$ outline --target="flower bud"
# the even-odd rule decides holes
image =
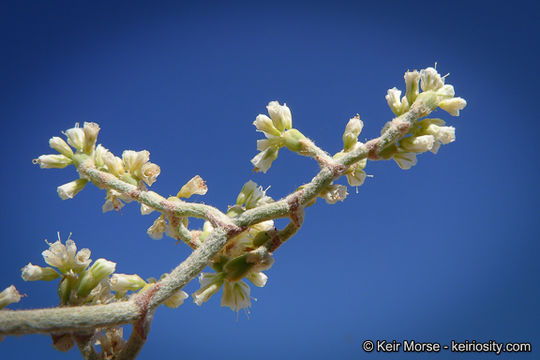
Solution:
[[[363,122],[358,117],[351,118],[346,126],[343,136],[344,150],[347,151],[352,150],[358,141],[358,137],[363,128]]]
[[[110,279],[109,282],[111,289],[112,290],[120,294],[124,294],[128,291],[135,291],[141,288],[146,285],[146,282],[136,274],[131,275],[125,274],[113,274]]]
[[[453,98],[444,100],[440,102],[439,102],[438,106],[449,113],[453,116],[459,116],[459,111],[463,109],[466,105],[467,104],[465,100],[465,99],[458,97],[457,98]]]
[[[61,154],[53,154],[49,155],[42,155],[37,159],[33,160],[34,164],[39,164],[41,169],[52,168],[64,168],[69,165],[73,163],[72,159],[65,156]]]
[[[406,87],[406,95],[405,95],[407,99],[409,104],[413,104],[419,92],[419,85],[420,73],[415,70],[411,72],[407,71],[404,76]]]
[[[21,269],[22,275],[23,280],[28,281],[39,281],[37,280],[51,281],[61,276],[53,268],[49,267],[45,267],[45,268],[28,263],[25,267]]]
[[[401,91],[394,87],[395,88],[389,89],[388,88],[387,94],[385,97],[387,101],[388,105],[393,113],[398,116],[402,113],[402,104],[400,99],[401,93]]]
[[[199,277],[199,281],[201,285],[201,288],[192,294],[195,303],[199,306],[210,299],[210,297],[219,291],[223,283],[223,273],[201,273]]]
[[[15,286],[11,285],[5,289],[1,292],[0,293],[0,309],[1,309],[8,305],[12,303],[18,303],[22,297],[19,293],[15,287]]]
[[[259,114],[256,118],[256,119],[253,123],[256,127],[257,131],[263,132],[267,137],[274,136],[280,137],[281,133],[274,125],[273,121],[267,116],[262,114]]]
[[[84,136],[83,147],[83,151],[88,154],[92,154],[95,146],[100,128],[98,124],[91,122],[85,122],[83,128]]]
[[[80,128],[79,129],[79,124],[77,123],[74,128],[73,128],[66,130],[65,135],[67,136],[68,144],[70,145],[78,151],[82,150],[84,146],[84,137],[85,139],[84,130]]]
[[[58,137],[52,137],[49,141],[49,146],[54,149],[58,151],[61,154],[69,158],[73,157],[73,152],[71,148],[69,146],[62,138]]]
[[[63,200],[71,199],[85,187],[88,181],[87,179],[78,179],[71,182],[65,184],[57,188],[57,192],[60,198]]]
[[[404,138],[400,140],[399,147],[407,152],[422,153],[431,150],[434,144],[435,140],[434,136],[430,135],[424,135],[420,136],[412,136]]]
[[[76,285],[77,296],[82,298],[87,296],[93,288],[94,289],[98,284],[101,280],[115,272],[116,263],[115,263],[102,258],[96,260],[92,266],[81,274],[78,281]]]
[[[277,130],[282,131],[292,128],[292,117],[290,109],[285,105],[280,105],[278,101],[270,101],[267,107],[268,112],[272,121],[274,125]]]

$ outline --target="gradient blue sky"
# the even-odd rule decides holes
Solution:
[[[366,125],[360,139],[373,138],[392,116],[384,97],[389,87],[403,88],[404,70],[437,65],[468,105],[459,119],[438,111],[456,129],[457,141],[442,148],[438,155],[423,154],[415,168],[403,172],[392,162],[369,162],[367,172],[375,176],[344,202],[331,207],[322,202],[308,209],[302,231],[276,254],[266,288],[252,290],[255,301],[249,319],[220,307],[218,295],[199,309],[190,299],[178,309],[159,309],[141,359],[161,358],[356,359],[492,359],[494,354],[365,354],[360,347],[365,339],[436,341],[447,345],[452,340],[533,342],[533,353],[501,355],[500,359],[537,359],[540,342],[540,264],[538,136],[538,85],[539,5],[531,0],[501,3],[471,1],[295,2],[5,1],[0,7],[2,141],[0,148],[6,159],[0,180],[3,191],[0,288],[13,284],[28,296],[13,309],[53,306],[57,303],[55,283],[23,283],[19,269],[27,263],[43,264],[44,239],[54,240],[59,230],[65,240],[70,231],[79,246],[91,248],[94,260],[102,256],[118,263],[116,271],[154,277],[170,270],[190,253],[171,239],[152,241],[144,233],[156,216],[141,217],[136,205],[126,206],[121,213],[101,214],[104,192],[90,186],[71,201],[60,201],[55,188],[77,177],[73,169],[40,171],[30,160],[49,151],[46,141],[77,122],[94,121],[103,127],[98,141],[119,155],[123,149],[148,150],[163,172],[152,189],[164,195],[173,194],[196,173],[208,181],[209,193],[199,200],[224,208],[233,202],[243,183],[250,179],[270,188],[269,195],[278,199],[310,179],[317,171],[316,162],[283,151],[267,174],[254,174],[249,160],[256,154],[256,140],[261,137],[250,124],[271,99],[289,104],[295,126],[331,153],[341,149],[341,136],[348,119],[358,112]],[[0,345],[3,359],[78,359],[76,349],[65,355],[54,351],[47,336],[8,337]],[[185,288],[190,293],[199,288],[196,280]]]

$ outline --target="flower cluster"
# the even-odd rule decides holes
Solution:
[[[267,107],[270,117],[263,114],[259,114],[253,123],[258,131],[263,133],[267,139],[257,140],[257,148],[260,152],[251,161],[255,167],[255,171],[267,172],[273,161],[277,158],[279,150],[284,146],[292,151],[301,152],[304,150],[306,137],[300,131],[292,128],[292,117],[291,112],[286,104],[280,105],[278,101],[270,101]]]
[[[49,141],[49,146],[60,153],[58,154],[41,155],[34,163],[39,164],[41,168],[63,168],[69,165],[73,165],[77,168],[83,161],[92,160],[97,169],[112,174],[122,180],[145,190],[145,184],[151,186],[156,180],[160,173],[160,166],[149,161],[150,154],[147,150],[139,151],[127,150],[123,152],[122,158],[117,157],[99,143],[96,148],[97,137],[100,129],[97,123],[85,122],[82,129],[77,122],[74,128],[66,130],[64,134],[67,138],[67,143],[61,137],[52,137]],[[63,200],[72,198],[84,188],[89,181],[82,177],[56,188],[59,196]],[[102,208],[103,212],[114,210],[120,210],[125,204],[121,201],[130,202],[130,198],[114,190],[108,189],[106,197],[106,201]]]
[[[343,136],[343,142],[344,146],[343,150],[333,155],[334,159],[338,159],[343,156],[348,152],[352,151],[359,145],[358,137],[363,128],[363,124],[358,115],[349,120],[346,126]],[[367,175],[364,170],[368,160],[364,159],[350,165],[345,174],[349,185],[357,187],[363,184]]]
[[[445,77],[441,77],[435,68],[429,67],[420,71],[409,71],[405,73],[406,92],[405,96],[401,97],[401,91],[396,88],[389,89],[386,98],[390,108],[397,117],[406,113],[417,99],[421,98],[435,101],[435,105],[454,116],[459,116],[459,111],[466,106],[466,101],[459,97],[454,97],[455,93],[453,85],[445,84]],[[442,144],[447,144],[455,140],[455,128],[446,125],[442,119],[425,119],[412,126],[406,137],[400,138],[399,143],[385,149],[386,153],[394,159],[401,169],[409,169],[417,163],[417,154],[429,151],[436,154]],[[387,125],[382,132],[386,131]]]
[[[264,287],[268,278],[262,271],[269,269],[273,263],[272,257],[263,247],[264,242],[259,242],[260,237],[267,238],[267,234],[275,230],[274,223],[271,219],[253,225],[246,230],[230,239],[227,244],[220,252],[217,260],[213,262],[212,266],[217,273],[202,273],[199,278],[201,288],[192,295],[195,303],[200,306],[207,301],[223,287],[223,292],[220,305],[228,307],[235,311],[250,307],[251,303],[250,296],[250,286],[241,279],[246,278],[257,287]],[[237,198],[235,205],[230,207],[227,216],[235,217],[247,210],[273,201],[261,187],[251,180],[244,184]],[[202,241],[214,230],[211,223],[206,221],[199,237]]]

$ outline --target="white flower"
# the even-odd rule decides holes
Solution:
[[[58,137],[52,137],[49,141],[49,146],[68,158],[72,158],[73,154],[72,150],[69,146],[62,138]]]
[[[454,97],[455,93],[454,88],[452,85],[447,84],[438,89],[437,92],[437,96],[438,94],[441,98],[448,99]]]
[[[21,269],[22,275],[23,280],[28,281],[36,281],[40,280],[49,281],[57,278],[60,276],[53,268],[49,267],[45,267],[45,268],[28,263],[25,267]]]
[[[360,161],[351,165],[345,174],[348,182],[350,186],[362,186],[367,176],[364,170],[363,170],[366,165],[367,159],[364,159]]]
[[[400,115],[406,110],[407,110],[408,105],[407,101],[405,97],[401,100],[400,101],[401,91],[394,87],[394,88],[390,89],[387,91],[387,95],[385,97],[390,108],[394,114],[399,116]]]
[[[271,166],[272,162],[278,157],[279,148],[273,147],[268,147],[267,149],[261,152],[254,157],[251,161],[255,168],[254,171],[261,171],[265,174]]]
[[[433,90],[437,90],[444,85],[444,80],[434,68],[429,67],[420,71],[420,86],[423,91]]]
[[[164,301],[164,305],[170,308],[176,308],[183,304],[184,300],[190,296],[185,292],[181,290],[179,290],[174,293],[166,300]]]
[[[91,122],[85,122],[83,128],[84,135],[83,148],[84,152],[91,155],[94,150],[100,128],[98,124]]]
[[[129,203],[133,200],[127,196],[121,194],[115,190],[107,190],[106,195],[106,201],[101,208],[103,213],[114,210],[119,212],[125,204],[121,200]]]
[[[58,187],[57,192],[60,198],[63,200],[71,199],[85,187],[88,181],[87,179],[79,179],[75,180]]]
[[[290,109],[285,105],[280,105],[278,101],[271,101],[267,106],[267,110],[274,125],[277,130],[282,131],[292,128],[292,117]]]
[[[241,281],[236,281],[232,282],[226,281],[223,287],[223,294],[221,300],[221,306],[225,306],[230,308],[234,311],[238,311],[245,308],[249,308],[251,306],[250,295],[250,287],[245,282]]]
[[[422,153],[431,150],[433,147],[435,140],[434,136],[430,135],[423,135],[419,136],[412,136],[401,139],[399,144],[400,148],[406,152]]]
[[[251,180],[250,180],[244,184],[236,200],[236,204],[242,206],[244,203],[246,209],[250,209],[256,207],[260,205],[269,203],[273,202],[272,198],[266,195],[266,191],[261,187]]]
[[[64,168],[69,165],[73,163],[72,159],[69,158],[61,154],[52,154],[50,155],[41,155],[37,160],[33,160],[35,164],[39,163],[40,168],[44,169],[49,168]]]
[[[125,150],[122,154],[123,163],[126,170],[133,175],[141,179],[141,170],[143,165],[149,161],[150,153],[145,150],[136,152],[132,150]]]
[[[199,290],[192,294],[195,303],[200,307],[203,303],[208,301],[212,295],[214,295],[221,287],[223,283],[223,273],[201,273],[199,277],[199,281],[201,286]]]
[[[154,222],[147,230],[147,233],[152,239],[157,240],[162,239],[163,235],[167,228],[167,223],[163,216],[159,216]]]
[[[256,119],[253,123],[256,127],[257,131],[263,132],[264,133],[266,137],[270,137],[275,136],[280,137],[281,133],[274,125],[273,121],[268,116],[261,114],[259,114],[256,118]]]
[[[72,270],[76,273],[83,271],[89,265],[91,261],[90,257],[91,253],[89,249],[84,248],[77,252],[77,248],[75,242],[69,238],[64,246],[59,240],[51,244],[49,242],[49,249],[42,252],[45,262],[51,266],[58,268],[58,270],[64,274],[71,270]]]
[[[255,286],[259,287],[263,287],[267,284],[268,276],[261,272],[251,272],[247,277],[247,279],[251,281]]]
[[[94,165],[95,164],[97,168],[101,168],[105,165],[104,160],[104,156],[105,158],[107,153],[110,153],[109,150],[104,147],[103,147],[100,143],[96,148],[93,154]]]
[[[417,70],[411,71],[413,72],[408,71],[404,74],[404,78],[406,86],[406,97],[408,101],[409,104],[412,104],[416,98],[419,92],[419,84],[420,74]]]
[[[110,289],[120,294],[124,294],[128,291],[135,291],[141,288],[146,285],[146,282],[139,276],[135,274],[130,275],[128,274],[113,274],[109,280]]]
[[[202,195],[206,194],[208,190],[204,180],[198,175],[189,180],[180,190],[177,195],[177,197],[181,197],[188,198],[192,196],[193,194]]]
[[[321,192],[320,196],[324,198],[328,204],[334,204],[338,201],[344,201],[344,200],[348,194],[347,189],[347,187],[343,185],[328,185],[325,189],[325,190]]]
[[[67,136],[68,143],[74,148],[79,151],[82,151],[84,146],[84,138],[85,140],[84,129],[80,128],[78,123],[76,123],[74,128],[69,129],[65,131],[65,135]]]
[[[358,116],[350,119],[346,126],[344,133],[342,137],[344,145],[344,150],[346,151],[352,149],[356,144],[358,140],[357,139],[363,128],[363,123]]]
[[[408,153],[401,152],[399,152],[395,154],[393,158],[401,169],[406,170],[410,169],[413,166],[417,164],[417,158],[415,153],[406,152]]]
[[[450,126],[439,126],[434,124],[430,124],[425,131],[425,132],[434,136],[436,140],[443,144],[447,144],[455,141],[455,128]]]
[[[102,153],[102,158],[104,163],[109,173],[113,174],[117,177],[121,177],[125,172],[124,166],[123,164],[123,160],[118,157],[114,156],[111,152],[107,151]]]
[[[153,212],[154,210],[155,209],[145,204],[141,203],[140,209],[141,215],[147,215]]]
[[[156,164],[151,162],[147,162],[142,166],[141,171],[141,176],[143,181],[150,186],[155,182],[160,173],[160,167]]]
[[[91,267],[82,273],[76,285],[76,289],[78,297],[86,297],[103,279],[115,272],[116,263],[100,258],[93,263]]]
[[[22,296],[19,293],[15,287],[15,286],[11,285],[5,289],[1,292],[0,293],[0,309],[1,309],[10,304],[19,302]]]
[[[453,98],[444,100],[440,102],[439,103],[439,107],[444,110],[451,114],[453,116],[459,116],[459,111],[463,109],[466,105],[467,104],[465,99],[458,97],[457,98]]]

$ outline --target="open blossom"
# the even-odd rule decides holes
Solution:
[[[226,281],[223,287],[223,294],[221,300],[221,306],[229,307],[234,311],[238,311],[242,309],[248,308],[251,306],[250,295],[250,287],[245,282],[241,281],[234,281],[232,282]]]
[[[388,90],[385,97],[390,108],[395,115],[400,115],[408,109],[408,103],[405,97],[401,98],[401,91],[394,87],[394,88]]]
[[[261,187],[251,180],[250,180],[244,184],[236,200],[236,204],[242,206],[245,204],[245,209],[250,209],[256,207],[260,205],[269,203],[274,202],[272,198],[266,195],[266,191]]]
[[[162,239],[164,233],[167,229],[167,223],[163,215],[160,215],[154,222],[147,230],[147,234],[153,239],[156,240]]]
[[[91,254],[90,250],[85,248],[77,252],[77,248],[75,242],[69,238],[64,246],[59,239],[54,243],[49,243],[49,249],[42,252],[45,262],[51,266],[57,268],[60,272],[64,274],[71,270],[72,270],[76,273],[83,271],[91,262],[90,256]]]
[[[72,127],[64,132],[67,137],[68,144],[70,145],[78,151],[82,151],[84,144],[84,131],[81,127],[80,129],[78,122],[73,129]]]
[[[204,180],[198,175],[189,180],[181,189],[177,195],[177,197],[190,198],[193,194],[202,195],[206,194],[208,190]]]
[[[88,182],[88,180],[86,179],[77,179],[75,180],[58,187],[57,192],[60,198],[63,200],[71,199],[72,198],[84,188]]]
[[[338,201],[344,201],[344,200],[348,194],[347,189],[347,187],[343,185],[329,185],[321,192],[320,196],[325,199],[327,203],[331,204],[335,204]]]
[[[444,80],[439,74],[434,67],[429,67],[420,71],[420,86],[423,91],[433,90],[437,90],[444,85]]]
[[[181,290],[177,290],[179,291],[174,292],[168,299],[164,301],[164,305],[170,308],[176,308],[183,304],[185,299],[189,297],[189,295],[185,292]]]
[[[1,292],[0,293],[0,309],[1,309],[10,304],[19,302],[22,296],[19,293],[15,287],[15,286],[11,285],[5,289]]]
[[[406,170],[410,169],[413,166],[417,164],[417,158],[415,153],[409,152],[399,152],[395,154],[393,158],[401,169]]]

